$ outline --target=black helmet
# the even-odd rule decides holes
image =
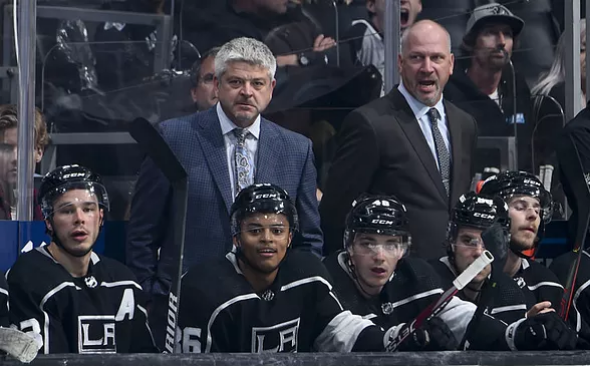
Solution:
[[[530,173],[521,171],[506,171],[490,177],[486,179],[481,189],[480,194],[488,196],[494,196],[498,195],[507,201],[514,196],[521,195],[530,196],[539,199],[541,208],[541,221],[548,224],[551,220],[553,211],[553,202],[551,194],[544,187],[540,180],[534,175]]]
[[[70,190],[79,189],[87,190],[96,196],[100,207],[107,211],[110,209],[110,205],[108,195],[100,177],[88,169],[78,165],[61,166],[46,174],[42,180],[39,190],[38,198],[44,218],[49,219],[53,213],[53,204],[60,196]]]
[[[344,236],[344,244],[345,248],[349,248],[354,239],[355,234],[361,232],[397,236],[402,236],[405,244],[411,245],[411,236],[409,232],[409,225],[405,206],[393,196],[375,195],[364,195],[353,202],[351,211],[347,214]]]
[[[232,234],[234,236],[240,232],[240,225],[245,216],[256,213],[265,213],[284,214],[288,219],[291,231],[297,231],[299,227],[298,214],[295,206],[292,202],[287,192],[283,189],[275,185],[267,183],[255,184],[241,190],[232,206],[230,211]]]
[[[492,197],[477,194],[472,191],[460,197],[451,214],[451,218],[449,234],[449,241],[456,239],[459,228],[464,227],[470,227],[485,230],[497,222],[508,232],[510,228],[510,219],[508,211],[508,207],[504,200],[498,196]]]

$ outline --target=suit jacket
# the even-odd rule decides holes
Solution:
[[[329,173],[320,207],[325,244],[324,249],[325,254],[331,253],[342,247],[342,238],[346,216],[353,200],[363,193],[394,195],[407,207],[412,238],[411,254],[427,259],[438,258],[445,254],[444,248],[450,209],[462,194],[468,191],[471,179],[471,157],[476,148],[477,130],[475,119],[448,102],[444,102],[450,135],[452,164],[450,200],[447,196],[433,155],[410,107],[403,96],[396,88],[386,95],[352,112],[346,119],[338,136],[338,148]]]
[[[231,250],[232,243],[229,212],[233,200],[224,140],[215,106],[209,110],[160,123],[160,131],[189,175],[189,194],[186,227],[183,269],[221,257]],[[170,224],[166,219],[170,217],[171,203],[171,193],[170,186],[163,174],[156,168],[152,160],[147,158],[142,165],[132,201],[126,246],[127,264],[136,275],[144,290],[157,294],[168,294],[171,275],[177,264],[172,256],[173,249],[170,241]],[[323,242],[316,195],[316,169],[310,140],[262,118],[257,157],[255,183],[273,183],[285,189],[295,203],[299,214],[301,239],[293,244],[306,247],[320,254]],[[157,252],[161,248],[160,259]]]

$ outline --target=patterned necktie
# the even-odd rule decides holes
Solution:
[[[236,195],[243,189],[253,184],[254,170],[254,164],[245,144],[247,133],[249,132],[243,129],[237,128],[232,131],[236,137],[237,141],[234,154],[235,182]]]
[[[450,155],[447,149],[437,124],[441,117],[437,109],[432,107],[427,114],[431,123],[433,136],[436,150],[438,163],[443,184],[445,188],[447,195],[449,195],[450,169]]]

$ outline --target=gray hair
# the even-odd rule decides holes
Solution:
[[[402,33],[400,44],[400,52],[402,55],[406,51],[408,43],[410,33],[415,26],[420,24],[425,21],[423,20],[415,23],[411,26],[405,29]],[[450,33],[441,25],[433,21],[427,20],[426,21],[437,25],[446,33],[444,34],[448,37],[449,53],[452,53],[451,38]]]
[[[223,45],[215,57],[215,72],[218,79],[227,71],[228,64],[232,62],[245,62],[249,64],[259,66],[267,70],[271,80],[274,79],[277,66],[275,57],[268,47],[264,43],[252,38],[241,37],[232,40]]]
[[[554,59],[549,71],[541,74],[537,83],[531,90],[531,95],[549,95],[549,94],[553,87],[565,81],[565,58],[566,46],[565,33],[561,35],[561,36],[558,42]],[[586,24],[585,19],[581,19],[580,24],[580,39],[585,40]]]

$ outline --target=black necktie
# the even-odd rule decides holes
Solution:
[[[437,109],[432,107],[427,114],[431,123],[432,132],[436,149],[439,168],[443,184],[445,188],[447,195],[449,195],[450,169],[450,155],[447,149],[437,124],[441,117]]]

